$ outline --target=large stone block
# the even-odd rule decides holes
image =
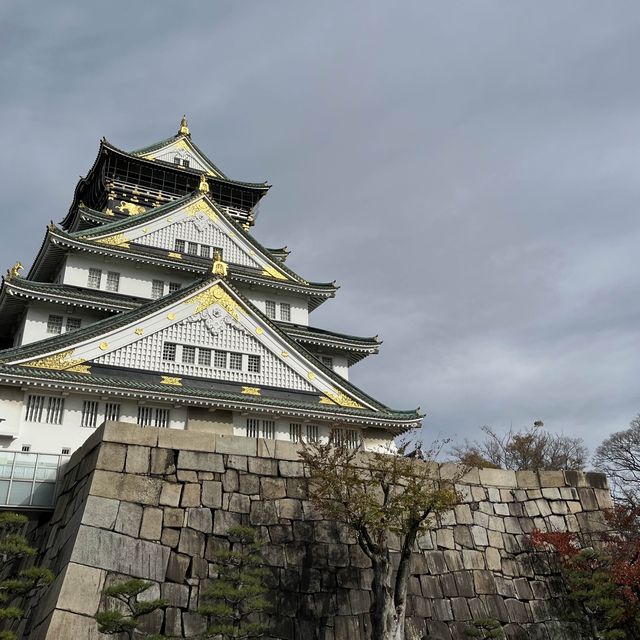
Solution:
[[[80,639],[85,640],[99,640],[106,637],[98,632],[96,622],[94,618],[66,611],[59,610],[55,610],[51,617],[46,635],[40,637],[44,640]]]
[[[277,476],[278,472],[278,465],[276,460],[265,458],[248,458],[248,471],[257,475],[264,476]]]
[[[510,487],[516,487],[517,485],[515,471],[484,468],[479,470],[480,482],[481,484],[487,486]]]
[[[139,503],[147,505],[158,505],[162,483],[159,478],[126,474],[98,470],[94,473],[90,489],[92,495],[123,500],[129,500],[133,498]]]
[[[114,527],[115,531],[129,536],[136,537],[139,535],[140,526],[143,512],[143,508],[138,504],[127,502],[121,502],[119,507],[118,514]]]
[[[147,507],[144,509],[140,531],[140,537],[149,540],[160,540],[162,534],[163,516],[163,510],[155,507]]]
[[[151,450],[150,472],[151,474],[164,475],[175,473],[175,460],[174,451],[170,449],[164,449],[159,448]]]
[[[181,450],[212,452],[216,452],[216,434],[180,430],[176,429],[159,429],[157,446],[161,448]]]
[[[159,500],[160,505],[172,507],[178,507],[180,504],[180,500],[182,492],[182,484],[167,482],[163,482],[161,488],[161,492]]]
[[[186,519],[187,527],[197,530],[206,534],[210,534],[212,532],[213,522],[211,511],[209,508],[188,508],[186,511]]]
[[[122,444],[108,442],[104,442],[99,446],[96,467],[98,469],[117,472],[122,472],[124,468],[127,451],[127,447]]]
[[[182,469],[200,471],[207,471],[219,473],[223,473],[225,469],[222,456],[221,454],[182,450],[178,454],[177,468]]]
[[[115,499],[104,498],[96,496],[88,496],[86,500],[84,511],[82,517],[82,523],[91,526],[107,529],[113,529],[118,513],[120,502]]]
[[[218,509],[222,506],[222,483],[218,481],[204,481],[202,484],[202,504],[207,507]]]
[[[71,562],[67,565],[56,605],[57,608],[88,616],[94,616],[98,609],[105,580],[106,574],[105,570]]]
[[[257,441],[255,438],[251,438],[235,436],[228,436],[218,435],[216,439],[216,450],[218,453],[250,456],[256,457],[257,453]]]
[[[273,500],[286,497],[286,484],[284,478],[262,477],[260,480],[260,492],[261,498],[268,500]]]
[[[140,445],[150,447],[156,447],[158,444],[158,435],[163,431],[155,428],[145,428],[134,424],[121,422],[105,422],[102,438],[104,442],[112,442],[135,445]]]
[[[160,582],[164,582],[169,555],[169,549],[159,544],[133,538],[117,533],[81,525],[79,529],[70,561],[90,566],[98,565],[102,569],[113,571],[139,578]]]
[[[150,449],[151,448],[137,445],[129,445],[127,449],[127,454],[125,468],[125,473],[141,474],[145,474],[149,473],[150,457]]]

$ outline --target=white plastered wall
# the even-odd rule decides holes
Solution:
[[[279,311],[279,303],[287,303],[291,305],[291,323],[307,326],[309,325],[308,299],[304,297],[300,296],[285,295],[276,290],[267,292],[251,290],[246,292],[245,295],[261,312],[266,313],[266,309],[265,302],[268,300],[276,302],[276,320],[280,320]]]

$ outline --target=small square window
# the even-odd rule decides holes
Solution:
[[[238,353],[229,353],[229,368],[235,370],[242,370],[242,354]]]
[[[163,346],[163,361],[170,361],[174,362],[176,359],[176,349],[177,345],[174,343],[170,343],[166,342]]]
[[[101,269],[91,268],[89,270],[87,287],[91,288],[95,288],[99,289],[101,285],[101,281],[102,273]]]
[[[184,253],[185,249],[185,242],[184,240],[176,239],[175,241],[175,245],[174,247],[176,252],[183,253]]]
[[[280,320],[283,321],[290,322],[291,318],[291,305],[288,303],[280,303]]]
[[[66,320],[66,326],[65,328],[66,332],[77,330],[81,328],[81,318],[69,317]]]
[[[248,357],[248,371],[252,373],[260,373],[260,356],[251,354]]]
[[[182,161],[182,165],[187,168],[190,166],[190,161],[187,159],[183,159]]]
[[[276,305],[275,301],[266,300],[265,305],[265,312],[267,317],[273,319],[275,319],[276,315]]]
[[[214,366],[217,368],[227,368],[227,352],[223,351],[215,351],[214,362]]]
[[[22,444],[21,451],[24,452],[29,452],[31,449],[31,445],[29,444],[24,444],[23,446]]]
[[[174,159],[174,164],[179,165],[181,164],[181,158],[179,156],[175,156]]]
[[[64,455],[69,455],[71,451],[72,450],[68,447],[63,447],[61,451],[61,454]]]
[[[179,290],[181,287],[180,283],[172,282],[170,282],[169,285],[169,293],[173,293]]]
[[[185,364],[195,364],[195,357],[196,351],[195,347],[191,346],[182,346],[182,362]]]
[[[107,291],[118,292],[119,288],[120,273],[116,272],[109,271],[107,274],[107,278],[106,287]]]
[[[201,348],[198,351],[198,364],[202,366],[211,366],[211,349]]]
[[[152,280],[152,298],[155,299],[161,298],[164,294],[164,285],[165,285],[164,281],[158,280]]]
[[[63,317],[58,315],[49,315],[47,325],[47,333],[52,334],[60,334],[62,331],[63,321]]]

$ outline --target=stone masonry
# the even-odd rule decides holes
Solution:
[[[97,430],[70,461],[54,514],[39,534],[45,541],[42,560],[58,577],[37,602],[31,602],[19,634],[27,640],[100,639],[93,616],[104,603],[101,594],[105,586],[131,576],[154,582],[147,596],[167,598],[171,606],[146,617],[145,629],[181,637],[196,637],[204,625],[196,612],[200,588],[210,577],[211,550],[227,543],[226,530],[238,523],[254,525],[267,542],[263,555],[270,572],[269,585],[273,608],[271,637],[286,640],[366,640],[370,634],[371,572],[368,561],[345,526],[321,519],[308,499],[305,472],[294,445],[284,442],[109,423]],[[522,540],[533,528],[588,532],[602,526],[601,510],[612,503],[603,475],[572,472],[520,472],[472,469],[458,486],[464,500],[418,541],[410,581],[409,618],[424,637],[441,640],[463,640],[465,629],[474,618],[493,617],[503,622],[507,638],[564,639],[580,636],[561,619],[562,586],[550,565],[531,554]],[[441,466],[441,474],[452,473],[449,465]]]

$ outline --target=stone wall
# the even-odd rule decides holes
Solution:
[[[100,605],[103,587],[130,575],[154,582],[149,596],[166,598],[172,605],[163,612],[154,612],[145,622],[147,630],[183,637],[194,636],[202,630],[202,622],[195,612],[201,585],[209,578],[211,551],[226,542],[225,532],[234,524],[244,523],[256,526],[266,541],[264,559],[271,571],[273,637],[285,640],[366,640],[370,632],[371,574],[368,561],[344,526],[321,519],[308,501],[306,478],[294,446],[288,443],[165,429],[142,428],[122,423],[107,423],[72,457],[57,506],[47,530],[43,561],[58,575],[54,583],[30,609],[20,632],[28,640],[91,639],[102,637],[92,617]],[[571,472],[514,472],[499,470],[473,470],[459,487],[464,501],[444,517],[436,529],[419,538],[410,582],[409,615],[414,626],[429,638],[447,640],[467,638],[463,632],[471,620],[488,616],[503,621],[508,638],[579,638],[571,627],[559,622],[558,604],[563,586],[547,563],[537,561],[523,544],[523,535],[535,528],[588,532],[601,525],[601,509],[610,505],[610,496],[603,475]],[[442,474],[452,471],[445,465]]]

